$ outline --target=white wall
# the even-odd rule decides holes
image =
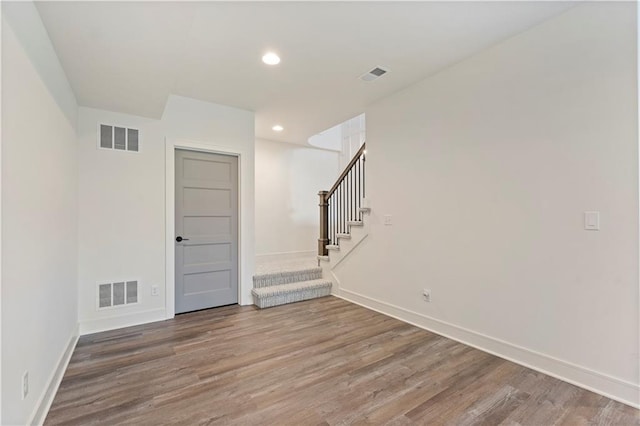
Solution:
[[[307,141],[309,145],[319,148],[341,152],[342,148],[342,124],[339,124],[310,137]]]
[[[161,121],[83,107],[80,106],[78,122],[79,188],[78,230],[79,234],[78,270],[79,318],[81,326],[81,333],[165,318],[165,306],[164,291],[155,297],[151,297],[151,286],[156,285],[162,289],[165,285],[164,262],[164,134]],[[97,284],[115,282],[138,279],[140,304],[104,310],[97,310]],[[97,148],[98,123],[112,124],[140,129],[140,153]]]
[[[162,120],[155,120],[101,110],[81,107],[78,122],[79,157],[80,165],[79,210],[79,317],[82,334],[167,318],[165,286],[167,281],[165,257],[166,246],[165,224],[168,219],[165,214],[165,138],[174,141],[197,141],[206,146],[230,149],[241,155],[241,286],[243,290],[241,303],[251,303],[250,291],[254,264],[254,216],[253,113],[246,111],[175,96],[170,96]],[[138,279],[140,299],[139,304],[98,311],[96,299],[97,283]],[[141,140],[139,153],[97,149],[97,127],[99,123],[127,126],[140,129]],[[151,296],[151,285],[157,285],[160,291],[158,296]]]
[[[194,141],[224,152],[232,151],[239,155],[240,184],[240,272],[239,276],[241,289],[240,304],[253,304],[251,289],[253,285],[252,277],[254,272],[255,254],[255,235],[254,164],[255,143],[254,116],[253,112],[178,96],[170,95],[162,119],[167,131],[167,137],[174,141]]]
[[[75,99],[33,3],[6,3],[2,4],[2,301],[2,424],[24,424],[38,418],[46,407],[59,368],[64,368],[64,354],[74,344],[77,333],[77,161],[75,126],[77,108]],[[25,400],[21,399],[22,373],[29,371],[29,393]]]
[[[341,135],[341,143],[340,168],[343,171],[353,158],[366,140],[366,115],[364,113],[346,121],[340,125]]]
[[[372,203],[371,229],[369,236],[336,271],[342,296],[631,403],[639,404],[638,167],[638,112],[636,82],[636,12],[634,3],[586,3],[577,7],[367,108],[367,190]],[[601,211],[601,231],[583,230],[583,211]],[[433,301],[429,305],[421,299],[422,288],[431,288]],[[382,215],[393,216],[393,226],[382,226]]]
[[[304,252],[316,252],[319,229],[318,191],[329,190],[339,175],[339,156],[338,152],[258,139],[255,148],[255,194],[256,216],[255,220],[256,256],[299,253]]]

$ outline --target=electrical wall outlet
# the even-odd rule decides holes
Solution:
[[[431,302],[431,290],[427,289],[423,289],[423,294],[422,292],[423,300],[426,302]]]
[[[158,296],[159,294],[159,289],[157,285],[153,285],[152,287],[151,285],[151,295],[154,296]]]
[[[22,400],[25,400],[29,392],[29,375],[28,371],[23,372],[22,381]]]

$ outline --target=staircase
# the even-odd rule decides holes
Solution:
[[[323,268],[324,273],[329,273],[349,255],[369,234],[369,225],[367,217],[371,211],[369,207],[359,207],[358,212],[361,220],[348,222],[346,232],[338,233],[335,238],[335,243],[326,245],[327,255],[318,255],[317,258]]]
[[[302,260],[259,265],[253,278],[254,286],[252,293],[255,305],[260,308],[265,308],[331,295],[332,282],[322,278],[322,268],[317,266],[317,260],[312,258]]]
[[[322,263],[331,270],[369,234],[362,217],[369,211],[365,196],[365,147],[364,143],[330,190],[319,192],[320,220],[320,237],[318,241],[318,256],[304,260],[299,259],[295,262],[273,263],[258,266],[257,273],[253,276],[254,286],[252,292],[254,304],[260,308],[266,308],[331,295],[332,281],[328,279],[323,279],[323,268],[318,266]]]

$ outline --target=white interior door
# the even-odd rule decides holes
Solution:
[[[238,303],[238,157],[176,149],[175,160],[175,230],[176,234],[175,243],[175,287],[175,312],[180,313]]]

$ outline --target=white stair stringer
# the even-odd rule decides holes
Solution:
[[[340,284],[333,272],[335,268],[351,254],[367,237],[369,233],[369,219],[370,208],[361,208],[362,220],[348,222],[349,228],[347,234],[338,234],[338,245],[331,246],[327,256],[318,256],[319,264],[323,271],[323,276],[329,277],[333,284],[331,293],[335,295],[339,294]]]

